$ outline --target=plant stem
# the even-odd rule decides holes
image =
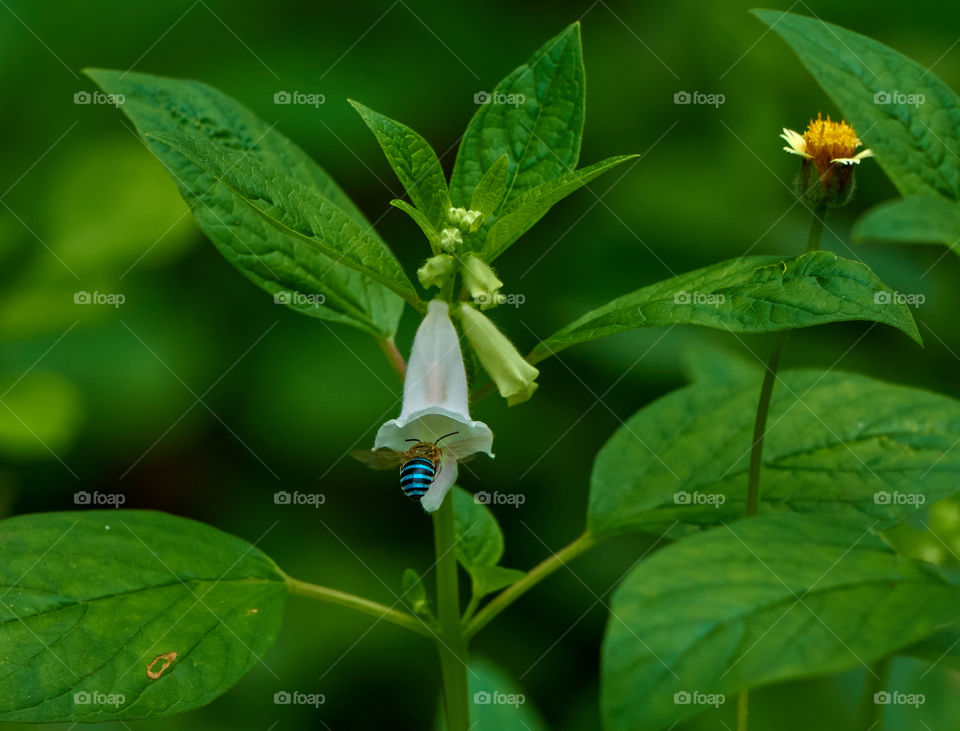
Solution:
[[[406,372],[406,363],[402,355],[399,351],[392,337],[386,338],[378,339],[378,343],[386,356],[388,361],[403,383]]]
[[[749,704],[749,690],[744,690],[738,695],[737,714],[737,731],[747,731],[748,726]]]
[[[467,638],[472,638],[496,616],[527,591],[556,570],[598,543],[597,539],[586,532],[564,548],[548,557],[527,573],[524,577],[501,592],[480,610],[469,624],[466,631]]]
[[[782,332],[777,335],[772,352],[768,361],[762,384],[756,416],[750,459],[746,513],[747,517],[755,515],[758,509],[760,493],[759,478],[762,461],[762,452],[767,420],[773,387],[787,338],[788,332]]]
[[[434,514],[434,528],[436,557],[438,618],[440,631],[437,643],[442,673],[447,731],[468,731],[470,726],[467,672],[467,639],[461,628],[460,618],[457,559],[454,550],[455,538],[453,496],[449,495]]]
[[[881,731],[881,727],[884,705],[878,704],[874,701],[875,694],[883,690],[886,683],[892,661],[892,655],[881,659],[872,664],[866,676],[864,690],[861,700],[858,729],[865,731]]]
[[[433,632],[422,620],[408,613],[396,610],[374,601],[348,593],[326,587],[309,583],[285,576],[286,582],[291,593],[346,607],[374,617],[378,619],[387,621],[427,637],[434,637]]]
[[[746,517],[755,516],[759,508],[760,492],[760,471],[762,464],[763,445],[772,392],[789,331],[778,333],[769,359],[767,363],[757,408],[750,459],[746,508]],[[812,214],[806,249],[807,253],[819,250],[827,209],[827,202],[823,200],[816,204]],[[738,710],[737,731],[747,731],[749,699],[748,690],[742,690],[738,698]]]

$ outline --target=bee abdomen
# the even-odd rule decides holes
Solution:
[[[415,500],[421,499],[433,482],[436,472],[433,462],[425,458],[420,457],[409,460],[401,467],[401,487],[405,495]]]

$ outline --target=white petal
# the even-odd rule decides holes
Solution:
[[[847,165],[859,164],[861,158],[858,156],[851,158],[836,158],[831,160],[831,163]]]
[[[428,512],[435,512],[440,506],[444,498],[456,480],[458,469],[456,459],[446,455],[442,459],[440,472],[420,502],[422,507]]]
[[[791,149],[787,151],[793,151],[799,154],[805,155],[805,142],[803,136],[793,130],[783,128],[783,133],[779,136],[786,141]]]
[[[788,147],[782,148],[789,153],[798,155],[803,157],[807,159],[811,159],[813,155],[810,155],[805,152]]]

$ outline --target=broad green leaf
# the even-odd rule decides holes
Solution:
[[[601,675],[603,726],[610,731],[665,728],[698,712],[715,713],[704,697],[722,693],[727,704],[736,704],[735,693],[742,689],[798,677],[838,672],[877,660],[930,634],[960,612],[960,587],[950,583],[932,566],[903,558],[861,524],[812,515],[783,514],[757,517],[725,525],[666,546],[636,566],[614,594],[603,647]],[[683,702],[694,693],[700,694],[698,700]]]
[[[960,101],[955,93],[929,69],[875,40],[817,19],[770,10],[755,10],[755,15],[783,38],[875,153],[877,161],[902,195],[939,194],[955,199],[960,197],[960,166],[955,156],[960,147]]]
[[[416,208],[423,212],[435,229],[443,228],[450,205],[446,179],[437,155],[423,137],[405,125],[384,116],[358,102],[350,100],[350,104],[356,109],[375,136],[397,176]]]
[[[405,602],[414,614],[428,617],[432,616],[427,596],[425,587],[422,582],[420,575],[413,569],[406,569],[403,574],[402,579],[402,596]]]
[[[432,248],[436,250],[439,245],[440,238],[439,233],[435,230],[430,222],[422,212],[405,201],[398,199],[390,200],[391,205],[407,213],[420,228],[430,243]]]
[[[454,206],[467,207],[482,176],[505,153],[509,158],[506,191],[500,207],[508,205],[526,191],[575,169],[579,155],[584,118],[584,95],[585,87],[579,23],[574,23],[537,50],[530,59],[503,79],[485,99],[475,98],[480,105],[470,122],[462,139],[451,178],[450,193]]]
[[[181,154],[154,139],[146,139],[146,132],[201,135],[225,150],[243,151],[251,165],[275,168],[331,202],[384,247],[383,242],[349,198],[306,153],[242,105],[220,91],[199,82],[166,78],[137,73],[92,69],[85,72],[108,93],[125,95],[120,109],[129,117],[148,146],[171,174],[191,208],[197,222],[224,257],[254,283],[291,308],[308,315],[357,327],[381,338],[395,333],[404,306],[400,298],[363,274],[329,258],[315,248],[278,231],[222,184]]]
[[[510,585],[524,576],[524,572],[498,566],[504,551],[504,541],[502,532],[493,514],[482,501],[479,492],[477,497],[462,488],[455,487],[453,493],[456,543],[455,550],[458,560],[471,577],[474,595],[480,597]]]
[[[547,731],[547,727],[540,714],[517,681],[503,669],[485,657],[470,657],[468,675],[471,731]],[[436,728],[440,731],[445,731],[446,724],[442,711],[437,716]]]
[[[509,161],[508,155],[504,154],[493,163],[480,180],[473,192],[469,208],[481,212],[485,218],[493,214],[502,200],[506,190]]]
[[[761,510],[841,515],[884,527],[923,506],[960,491],[960,449],[951,449],[960,439],[960,401],[919,389],[889,384],[863,376],[833,371],[793,370],[781,372],[775,385],[768,418],[761,472]],[[621,427],[599,453],[592,472],[588,519],[590,532],[599,535],[628,530],[658,532],[658,528],[675,524],[712,525],[744,515],[751,444],[761,378],[760,372],[753,378],[724,382],[700,382],[671,393],[640,410]]]
[[[364,226],[356,221],[316,191],[279,170],[252,161],[245,151],[235,151],[219,146],[200,136],[148,132],[147,136],[177,151],[227,188],[244,205],[255,211],[280,232],[304,241],[331,260],[353,268],[396,292],[412,303],[417,301],[416,292],[396,259],[387,247]]]
[[[500,211],[486,234],[481,255],[484,260],[493,261],[547,213],[552,206],[568,195],[614,167],[638,156],[634,155],[624,155],[611,158],[583,169],[563,174],[541,185],[528,189]]]
[[[906,198],[882,204],[871,209],[858,220],[853,229],[853,236],[860,240],[879,240],[903,243],[943,243],[960,256],[960,204],[938,196],[912,196]]]
[[[909,307],[900,301],[888,301],[892,290],[881,282],[866,265],[839,257],[829,252],[817,251],[793,258],[770,256],[751,256],[719,263],[651,285],[619,298],[583,316],[538,345],[527,360],[536,363],[570,346],[636,328],[683,324],[698,325],[739,333],[765,333],[843,321],[867,320],[883,323],[899,329],[918,342],[922,342]]]
[[[44,723],[63,721],[102,722],[166,716],[202,706],[221,695],[257,664],[280,628],[287,592],[284,576],[267,556],[247,542],[200,523],[162,513],[117,510],[35,514],[0,521],[0,721]]]

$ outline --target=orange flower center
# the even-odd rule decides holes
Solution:
[[[829,170],[832,160],[840,158],[852,158],[856,150],[862,143],[857,136],[853,128],[844,121],[838,122],[832,121],[829,116],[824,120],[819,112],[817,119],[810,122],[803,136],[806,154],[811,155],[822,177]]]

